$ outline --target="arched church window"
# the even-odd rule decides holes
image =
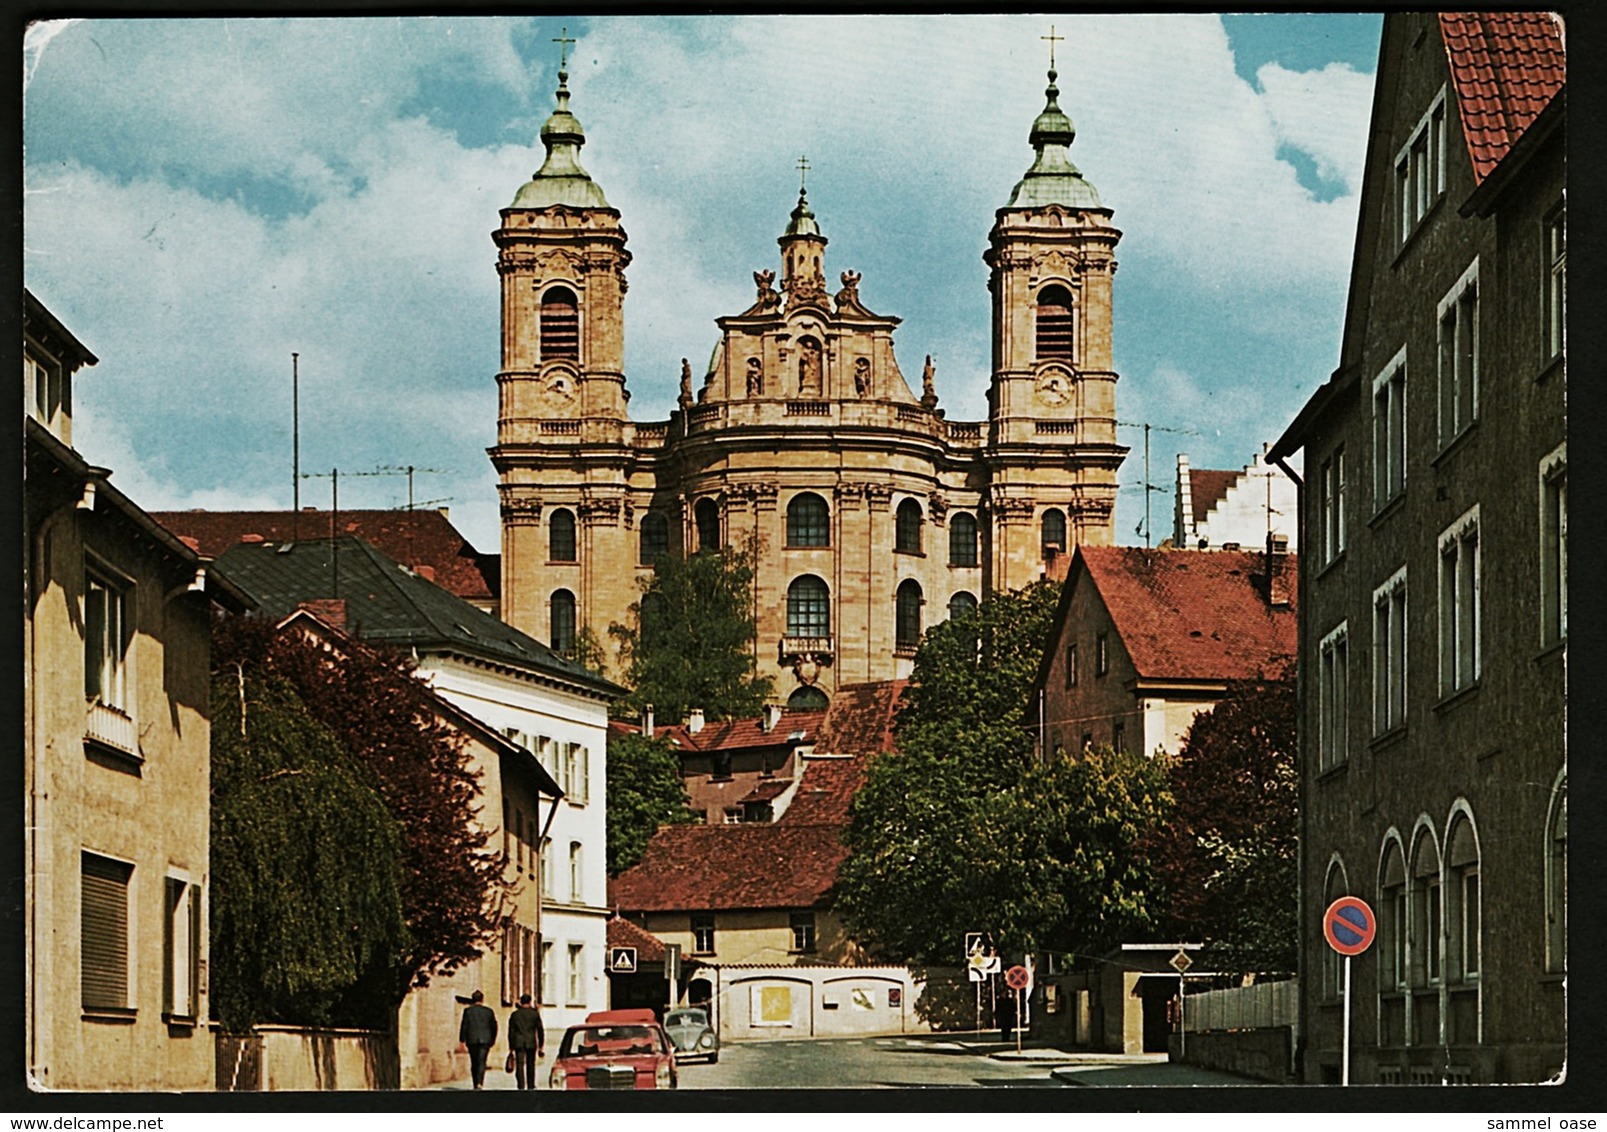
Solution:
[[[1073,311],[1072,297],[1065,287],[1057,284],[1045,288],[1038,296],[1036,315],[1036,359],[1041,360],[1072,360],[1074,356]]]
[[[1043,557],[1047,559],[1051,556],[1051,547],[1056,554],[1065,552],[1067,545],[1066,518],[1064,512],[1054,507],[1044,512],[1041,523],[1041,546]]]
[[[1409,907],[1412,958],[1409,976],[1411,985],[1421,987],[1438,985],[1442,978],[1442,950],[1444,921],[1441,886],[1440,853],[1432,830],[1425,826],[1420,831],[1413,845],[1410,880]]]
[[[574,513],[567,509],[559,509],[553,512],[549,527],[549,560],[556,562],[577,562],[576,523]]]
[[[829,700],[825,692],[817,687],[805,685],[795,689],[788,698],[787,707],[789,711],[814,711],[828,709]]]
[[[977,600],[974,595],[966,591],[957,591],[951,598],[948,604],[948,615],[951,620],[973,611],[977,608]]]
[[[717,552],[720,548],[720,517],[718,505],[713,499],[704,498],[697,501],[694,510],[694,516],[699,552]]]
[[[949,549],[950,565],[960,567],[975,567],[978,563],[978,523],[972,515],[963,512],[956,514],[951,518],[949,528]]]
[[[895,538],[895,550],[900,552],[917,553],[921,552],[921,537],[923,514],[920,506],[914,499],[905,499],[900,504],[896,513]]]
[[[898,586],[896,600],[895,643],[899,650],[912,650],[919,644],[922,628],[921,623],[922,589],[914,579],[907,579]]]
[[[1405,865],[1403,849],[1398,838],[1392,836],[1386,845],[1380,876],[1379,897],[1376,912],[1378,920],[1379,986],[1380,994],[1390,994],[1407,986],[1407,942],[1408,926]]]
[[[825,637],[830,635],[830,595],[826,583],[815,575],[803,575],[791,582],[787,595],[787,636],[792,637]]]
[[[579,361],[578,304],[574,292],[564,286],[553,286],[543,293],[540,311],[540,353],[542,361],[562,360]]]
[[[1330,947],[1324,946],[1322,950],[1320,974],[1320,996],[1325,1001],[1337,999],[1341,991],[1341,957]],[[1351,894],[1343,861],[1336,855],[1330,862],[1324,883],[1322,907],[1326,909],[1335,900],[1342,896]]]
[[[825,500],[815,493],[805,492],[796,496],[789,502],[787,513],[787,546],[792,547],[824,547],[829,545],[829,512]]]
[[[639,563],[649,564],[669,554],[669,521],[662,512],[650,511],[643,516],[640,527]]]
[[[576,631],[576,604],[574,595],[568,590],[560,589],[553,593],[550,600],[550,645],[553,650],[561,654],[568,655],[574,650]]]
[[[1480,854],[1473,822],[1467,813],[1458,813],[1446,838],[1446,886],[1444,894],[1446,907],[1447,965],[1450,982],[1475,983],[1480,977],[1482,944]]]

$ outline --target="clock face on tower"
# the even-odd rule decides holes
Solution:
[[[1070,381],[1063,372],[1049,371],[1040,376],[1036,385],[1038,399],[1045,404],[1055,406],[1064,405],[1070,399],[1071,393]]]
[[[572,383],[567,376],[560,374],[554,376],[547,384],[548,393],[560,399],[567,400],[571,398],[573,393]]]

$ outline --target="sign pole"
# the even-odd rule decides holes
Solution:
[[[1351,956],[1344,956],[1344,980],[1342,1070],[1341,1084],[1348,1086],[1349,1080],[1351,1000]]]
[[[1015,992],[1015,1010],[1014,1025],[1016,1041],[1016,1051],[1019,1056],[1022,1050],[1021,1030],[1022,1026],[1022,991],[1018,988]]]
[[[1185,994],[1184,975],[1180,970],[1179,975],[1179,1007],[1178,1011],[1180,1044],[1180,1060],[1186,1060],[1186,1018],[1184,1012]]]
[[[981,1030],[980,1020],[981,1012],[982,982],[979,980],[974,983],[975,989],[975,1004],[976,1012],[975,1016],[976,1020],[975,1029],[979,1034]]]

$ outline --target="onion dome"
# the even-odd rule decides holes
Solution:
[[[801,236],[823,237],[814,215],[807,202],[806,193],[801,190],[798,202],[790,216],[790,221],[782,238],[784,240],[790,237]]]
[[[1046,105],[1033,124],[1028,140],[1037,153],[1034,163],[1012,192],[1007,208],[1033,208],[1054,204],[1077,208],[1103,208],[1096,189],[1082,175],[1070,159],[1068,150],[1075,138],[1075,129],[1071,120],[1058,106],[1057,72],[1051,68],[1048,72],[1049,84],[1046,89]]]
[[[560,70],[556,109],[540,129],[540,139],[546,150],[546,158],[540,170],[519,190],[512,204],[513,208],[544,208],[554,204],[576,208],[610,208],[603,192],[578,162],[578,152],[586,141],[581,125],[570,111],[566,71]]]

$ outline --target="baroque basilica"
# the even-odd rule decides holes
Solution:
[[[841,271],[835,291],[828,282],[825,236],[802,190],[779,241],[779,270],[756,271],[753,305],[715,320],[721,334],[706,372],[697,378],[683,359],[678,407],[667,421],[632,421],[623,366],[625,273],[631,259],[621,217],[577,160],[585,139],[560,70],[555,109],[540,131],[546,161],[499,215],[502,341],[497,443],[489,452],[498,473],[502,524],[502,617],[563,652],[587,636],[601,644],[610,675],[620,674],[609,625],[628,622],[654,558],[733,546],[755,554],[756,665],[792,707],[823,707],[840,685],[908,676],[921,631],[993,591],[1015,589],[1062,570],[1074,544],[1110,545],[1117,470],[1128,450],[1117,444],[1111,326],[1114,249],[1121,236],[1095,189],[1069,159],[1075,128],[1060,107],[1051,63],[1045,105],[1027,135],[1036,157],[994,219],[984,258],[990,270],[992,365],[986,421],[952,421],[940,410],[929,356],[916,394],[898,365],[892,341],[898,318],[875,313],[861,299],[859,274]]]

